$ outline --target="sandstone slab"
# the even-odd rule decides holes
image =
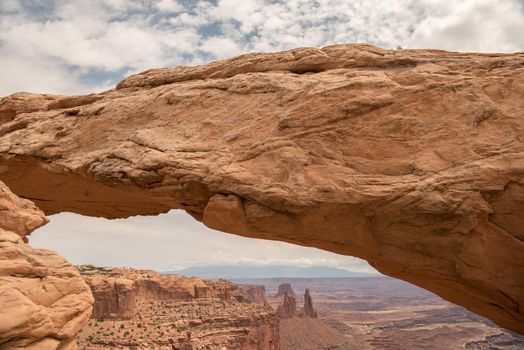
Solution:
[[[27,200],[22,200],[11,193],[4,184],[0,182],[0,219],[0,349],[32,349],[55,350],[76,349],[76,335],[87,322],[91,313],[92,297],[89,289],[80,276],[77,270],[64,259],[54,252],[42,249],[35,249],[22,240],[33,229],[47,222],[43,213]]]
[[[524,333],[524,142],[524,54],[457,53],[434,50],[386,50],[366,45],[335,45],[320,49],[306,48],[277,53],[251,54],[202,66],[150,70],[127,78],[113,90],[86,96],[69,96],[16,94],[0,99],[0,176],[16,194],[33,200],[48,214],[66,211],[111,218],[158,213],[181,207],[212,228],[245,236],[280,240],[365,258],[381,272],[417,284],[517,332]]]

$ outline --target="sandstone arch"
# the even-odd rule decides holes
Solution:
[[[125,79],[115,89],[94,95],[70,97],[21,93],[0,99],[0,113],[10,116],[0,121],[0,177],[17,195],[32,200],[47,214],[67,211],[110,218],[155,214],[180,207],[213,228],[246,236],[282,240],[364,258],[383,273],[412,282],[524,335],[524,146],[524,54],[467,54],[430,50],[389,51],[366,45],[338,45],[317,49],[298,49],[274,54],[251,54],[202,66],[151,70]]]

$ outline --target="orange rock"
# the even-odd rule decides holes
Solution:
[[[250,285],[237,285],[225,280],[208,280],[195,277],[176,275],[164,275],[155,271],[126,268],[107,269],[84,265],[80,267],[81,275],[89,286],[93,294],[95,300],[93,308],[92,318],[129,319],[134,317],[136,313],[136,304],[138,300],[150,300],[154,301],[171,300],[187,300],[203,298],[218,298],[224,300],[232,300],[240,302],[260,304],[267,304],[264,286]]]
[[[279,319],[272,308],[268,304],[255,305],[254,299],[260,298],[265,301],[265,290],[259,286],[236,285],[226,280],[204,280],[199,278],[174,275],[163,275],[150,270],[137,270],[126,268],[107,269],[81,265],[80,270],[93,291],[95,299],[93,317],[98,319],[83,329],[79,336],[78,343],[83,348],[92,345],[113,347],[142,345],[148,348],[156,348],[173,347],[176,338],[181,348],[223,348],[251,350],[259,349],[274,350],[279,349]],[[125,330],[124,335],[120,332],[100,333],[100,329],[110,329]],[[138,345],[130,334],[144,333]],[[196,294],[190,295],[191,290]]]
[[[20,199],[11,193],[4,184],[0,182],[0,243],[0,349],[76,349],[76,335],[90,317],[93,300],[90,291],[76,269],[63,258],[51,251],[33,248],[22,240],[35,228],[47,222],[44,214],[29,201]]]
[[[289,296],[287,292],[284,292],[282,304],[278,305],[277,311],[277,315],[282,319],[286,319],[291,318],[297,315],[296,301],[295,297],[290,295]]]
[[[26,236],[35,229],[47,223],[48,220],[42,212],[38,209],[34,203],[28,200],[20,198],[12,193],[6,185],[0,181],[0,227],[5,230],[17,233],[23,240],[27,242]]]
[[[305,48],[276,53],[250,54],[202,66],[151,70],[124,79],[115,90],[87,96],[61,96],[16,94],[0,100],[0,175],[15,193],[33,199],[48,214],[66,211],[111,218],[164,212],[172,208],[182,208],[212,228],[251,237],[281,240],[367,259],[378,271],[413,283],[491,319],[505,327],[524,334],[524,223],[524,143],[524,54],[493,54],[459,53],[434,50],[385,50],[367,45],[333,45],[321,49]]]
[[[304,300],[304,305],[303,309],[304,315],[311,318],[315,318],[317,317],[317,313],[314,309],[311,295],[309,289],[305,289]]]
[[[295,293],[292,288],[290,283],[283,283],[278,286],[278,290],[276,295],[274,296],[279,297],[283,296],[286,294],[290,296],[295,296]]]

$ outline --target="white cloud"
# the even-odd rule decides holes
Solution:
[[[511,52],[524,50],[524,7],[522,2],[514,1],[472,0],[459,1],[455,6],[441,6],[433,15],[426,18],[419,23],[410,42],[410,46],[439,48],[450,50],[465,51],[491,51]],[[440,5],[445,3],[441,0]]]
[[[324,266],[338,267],[357,272],[376,272],[365,261],[312,248],[303,247],[281,242],[248,238],[214,231],[197,222],[183,211],[178,210],[153,217],[134,217],[123,220],[109,220],[97,218],[91,218],[69,213],[51,216],[51,222],[33,233],[29,238],[33,246],[56,250],[74,264],[92,263],[101,266],[131,266],[154,269],[162,271],[177,269],[193,266],[219,264],[269,265]]]
[[[21,5],[20,4],[17,0],[2,0],[4,1],[0,2],[0,11],[4,11],[9,13],[21,11],[22,9]]]
[[[242,22],[250,20],[252,15],[258,12],[263,10],[264,5],[264,1],[250,0],[239,1],[233,0],[219,0],[216,6],[212,8],[211,15],[215,18],[219,20],[228,20],[233,19]]]
[[[73,74],[65,68],[62,68],[52,62],[40,62],[36,59],[24,57],[11,57],[4,55],[0,52],[0,66],[2,70],[1,77],[0,92],[0,96],[6,95],[14,92],[21,91],[41,93],[52,93],[59,94],[66,91],[72,94],[80,94],[90,92],[94,86],[88,86],[80,82],[78,76]],[[98,86],[101,92],[109,87],[107,86]]]
[[[220,59],[235,56],[241,53],[241,49],[237,43],[233,40],[229,38],[225,37],[211,37],[206,39],[199,48],[201,51],[212,54],[215,58]]]
[[[280,1],[248,0],[244,1],[220,0],[214,3],[202,0],[186,4],[173,0],[113,0],[105,1],[83,0],[57,0],[46,2],[25,2],[14,0],[0,1],[0,54],[4,61],[17,61],[27,65],[31,75],[20,71],[17,80],[10,79],[3,82],[2,93],[11,93],[20,89],[33,91],[40,83],[34,77],[55,75],[50,80],[50,90],[68,93],[84,89],[82,82],[88,80],[92,90],[104,83],[87,79],[91,71],[99,71],[99,80],[107,80],[101,72],[114,77],[114,73],[133,72],[153,67],[194,64],[251,51],[276,51],[301,46],[322,46],[334,43],[366,42],[385,47],[430,47],[454,50],[495,51],[524,51],[524,11],[522,2],[517,0],[400,0],[393,2],[386,0],[300,0]],[[0,66],[0,74],[6,75],[11,64]]]
[[[167,12],[181,12],[185,9],[183,5],[174,0],[162,0],[157,3],[156,2],[156,6],[160,11]]]

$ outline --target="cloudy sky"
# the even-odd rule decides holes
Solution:
[[[272,51],[304,46],[318,47],[335,43],[365,42],[388,48],[438,48],[452,50],[501,52],[524,51],[524,0],[287,0],[105,0],[0,0],[0,96],[18,91],[49,92],[68,94],[97,91],[109,88],[128,74],[154,67],[198,64],[251,51]]]
[[[435,48],[462,51],[505,52],[524,51],[524,0],[516,0],[264,0],[0,0],[0,96],[20,91],[74,94],[100,91],[111,88],[124,77],[135,72],[155,67],[200,64],[252,51],[272,51],[304,46],[319,47],[335,43],[365,42],[388,48]],[[178,211],[158,217],[110,221],[63,214],[52,217],[51,223],[34,234],[31,242],[35,245],[55,249],[75,263],[90,262],[101,265],[132,265],[163,270],[209,263],[251,263],[256,264],[283,263],[337,266],[357,271],[371,271],[370,267],[360,260],[276,242],[257,241],[210,231]]]
[[[142,268],[151,268],[161,271],[176,270],[190,266],[243,264],[260,266],[266,265],[325,266],[337,267],[358,272],[376,272],[364,260],[339,255],[312,248],[303,247],[280,242],[247,238],[220,232],[209,229],[181,210],[174,210],[169,213],[151,217],[135,217],[119,220],[108,220],[81,216],[76,214],[66,213],[52,216],[50,223],[30,235],[30,243],[34,246],[54,249],[74,264],[91,263],[104,266],[130,266]]]

